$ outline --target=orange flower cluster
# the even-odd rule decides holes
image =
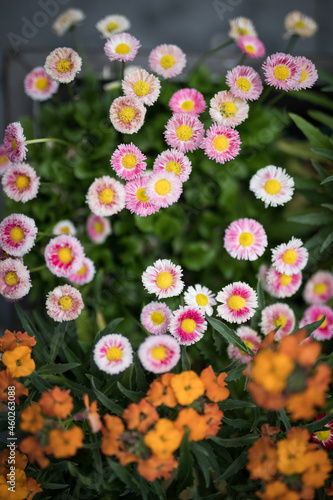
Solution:
[[[30,500],[39,492],[43,491],[38,482],[34,479],[30,477],[26,477],[24,470],[26,468],[28,460],[26,455],[22,454],[17,450],[12,452],[8,448],[0,453],[0,498],[3,500],[23,500],[25,499]],[[12,464],[15,464],[15,491],[14,493],[8,489],[11,476]]]
[[[327,452],[316,445],[309,442],[310,434],[306,429],[295,427],[287,432],[285,439],[278,440],[273,433],[266,433],[253,444],[248,453],[248,462],[246,467],[250,473],[250,479],[263,481],[263,491],[255,493],[261,500],[310,500],[315,498],[315,490],[323,486],[332,468]]]
[[[315,367],[321,352],[321,345],[313,341],[305,340],[306,331],[300,331],[292,335],[286,336],[278,343],[274,343],[274,332],[270,333],[262,343],[259,350],[243,373],[250,378],[248,388],[255,402],[261,407],[272,411],[284,408],[291,414],[291,418],[296,420],[304,419],[309,420],[315,416],[318,408],[323,408],[326,403],[325,394],[328,390],[331,379],[331,370],[328,365],[321,363]]]
[[[106,455],[115,455],[123,466],[134,461],[137,465],[138,473],[148,481],[153,481],[158,478],[168,479],[179,464],[173,455],[180,447],[184,434],[188,430],[188,440],[193,441],[199,441],[216,435],[220,427],[223,414],[216,403],[228,398],[229,394],[225,381],[226,373],[216,376],[210,365],[198,376],[194,371],[186,371],[179,374],[166,373],[158,378],[151,384],[146,396],[138,404],[132,403],[124,410],[123,419],[110,415],[105,415],[102,430],[102,436],[101,451]],[[159,406],[162,412],[170,412],[167,408],[177,409],[177,419],[162,418],[157,410]]]

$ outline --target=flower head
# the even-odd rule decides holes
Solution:
[[[126,194],[125,203],[126,208],[131,212],[143,217],[150,215],[158,211],[159,207],[152,203],[152,201],[146,192],[146,185],[149,178],[144,176],[143,177],[127,182],[125,186],[125,190]]]
[[[165,335],[156,335],[146,338],[144,342],[140,344],[138,351],[138,355],[141,363],[147,371],[155,373],[164,373],[174,369],[180,358],[180,345],[174,338],[169,335],[163,334]]]
[[[50,98],[53,94],[57,92],[59,83],[51,79],[46,73],[44,67],[36,67],[30,72],[25,76],[24,82],[24,88],[25,92],[28,96],[34,100],[39,101],[44,101]]]
[[[265,75],[265,80],[268,85],[273,86],[278,89],[281,89],[286,91],[295,89],[294,88],[301,79],[302,75],[302,71],[295,58],[289,54],[280,53],[276,53],[266,58],[262,66],[263,71]]]
[[[189,428],[188,441],[200,441],[205,438],[208,427],[205,416],[200,414],[193,408],[190,407],[181,409],[175,421],[175,426],[180,430],[184,432]]]
[[[165,458],[160,458],[153,454],[151,457],[145,460],[140,460],[139,465],[138,463],[137,471],[146,481],[151,482],[157,479],[169,479],[171,476],[171,472],[178,467],[178,462],[174,459],[172,455]]]
[[[272,263],[275,268],[278,272],[283,273],[287,275],[291,275],[299,273],[306,266],[308,259],[309,254],[307,249],[303,246],[303,242],[299,239],[293,237],[287,244],[283,243],[272,250]]]
[[[221,124],[213,124],[207,131],[207,135],[202,141],[201,146],[204,150],[205,154],[211,159],[213,159],[218,163],[224,164],[225,162],[234,159],[239,154],[241,141],[238,131]]]
[[[198,115],[204,112],[207,106],[205,102],[204,97],[200,92],[193,88],[185,88],[179,90],[174,93],[169,102],[169,106],[173,113],[188,113]]]
[[[70,389],[62,390],[56,385],[52,390],[48,390],[42,393],[41,397],[39,401],[39,405],[45,415],[58,418],[63,419],[67,418],[74,408],[72,395],[71,397],[70,393]]]
[[[244,218],[246,219],[240,219],[231,223],[225,232],[224,245],[227,251],[233,258],[237,258],[239,260],[255,260],[263,254],[268,243],[265,231],[261,224],[253,219]]]
[[[257,296],[256,292],[247,284],[242,282],[235,282],[224,287],[218,294],[216,300],[223,303],[217,307],[217,315],[231,323],[244,323],[254,315],[255,309],[258,305]]]
[[[213,370],[211,364],[200,373],[200,378],[204,384],[207,397],[214,402],[220,402],[228,398],[230,393],[226,386],[225,378],[227,377],[227,372],[220,373],[217,377]]]
[[[94,348],[94,360],[99,369],[111,375],[123,372],[125,370],[133,363],[133,353],[131,345],[128,339],[122,335],[114,333],[114,334],[105,335],[97,342]]]
[[[333,420],[325,424],[324,430],[318,431],[311,434],[311,441],[319,445],[326,450],[329,451],[333,449]],[[316,418],[313,420],[314,422],[320,420],[326,416],[326,412],[322,414],[318,414]]]
[[[160,376],[151,383],[149,389],[147,393],[146,400],[154,406],[156,407],[162,405],[162,404],[168,407],[173,408],[177,405],[177,401],[173,390],[170,384],[170,381],[174,374],[169,372]]]
[[[127,73],[122,83],[122,88],[125,95],[132,97],[138,98],[144,105],[149,106],[153,105],[158,98],[160,91],[160,87],[161,87],[159,79],[145,70],[143,69],[138,69]]]
[[[73,9],[71,8],[62,13],[55,21],[52,26],[52,28],[56,35],[61,36],[65,34],[77,24],[85,19],[85,15],[83,11],[79,9]]]
[[[239,37],[237,41],[237,45],[240,49],[247,57],[252,58],[259,58],[264,56],[266,52],[264,44],[256,37],[251,36],[247,35],[242,35],[244,36]]]
[[[173,204],[179,200],[183,189],[181,180],[171,172],[165,170],[163,171],[153,172],[147,179],[145,186],[146,193],[152,204],[159,208],[165,208]]]
[[[181,267],[172,263],[171,260],[165,259],[156,260],[153,265],[148,267],[142,275],[142,282],[148,293],[155,293],[158,298],[161,299],[174,296],[178,296],[183,290],[184,284],[181,278],[183,273]]]
[[[30,375],[35,369],[35,363],[33,359],[31,359],[31,349],[27,346],[18,346],[13,350],[4,352],[2,356],[2,361],[6,368],[10,371],[11,375],[15,378],[24,377]]]
[[[198,307],[186,306],[181,306],[178,310],[174,311],[170,321],[169,331],[178,341],[182,345],[190,345],[195,343],[201,339],[207,328],[207,323],[203,312]]]
[[[171,117],[167,123],[165,132],[164,133],[165,139],[168,145],[184,153],[193,151],[199,148],[204,135],[204,127],[200,120],[194,115],[187,113],[176,113]]]
[[[21,419],[20,424],[21,429],[26,432],[30,432],[34,434],[44,428],[44,419],[41,413],[41,409],[39,405],[35,403],[33,403],[28,406],[21,412],[20,419]]]
[[[8,258],[0,262],[0,294],[7,298],[7,299],[16,300],[20,299],[29,293],[31,287],[30,274],[27,267],[22,262],[17,259]]]
[[[179,404],[183,406],[187,406],[191,404],[198,398],[204,394],[205,390],[205,386],[203,382],[197,374],[194,371],[190,370],[188,371],[184,371],[180,373],[173,376],[170,381],[170,384],[175,394],[177,400]]]
[[[150,334],[157,335],[165,334],[169,326],[171,316],[172,312],[166,304],[162,302],[152,302],[143,308],[141,313],[140,320],[142,324]]]
[[[329,301],[333,296],[333,274],[328,271],[320,270],[313,274],[307,282],[304,289],[303,294],[304,300],[309,304],[323,304]]]
[[[20,382],[14,378],[11,374],[9,370],[2,370],[0,373],[0,402],[7,403],[8,401],[8,386],[14,386],[15,390],[15,401],[18,406],[20,401],[19,398],[24,395],[25,396],[29,396],[29,390]],[[2,474],[2,464],[0,458],[0,471]],[[17,461],[15,465],[19,466]],[[0,457],[4,457],[1,453]]]
[[[80,315],[84,305],[81,294],[76,288],[66,284],[66,285],[56,287],[56,288],[47,294],[46,307],[47,313],[53,320],[58,322],[69,321],[76,319]]]
[[[75,236],[76,233],[76,229],[73,223],[69,220],[61,220],[54,226],[52,232],[56,235],[61,235],[63,234]]]
[[[33,219],[23,214],[11,214],[0,222],[0,245],[4,251],[6,251],[10,256],[21,257],[29,252],[34,245],[37,234],[37,228]]]
[[[94,214],[92,214],[87,218],[86,228],[89,238],[95,243],[99,244],[104,243],[107,237],[111,234],[112,230],[111,229],[111,225],[108,219]]]
[[[144,438],[144,443],[152,450],[153,454],[160,458],[170,457],[175,450],[179,448],[183,436],[183,432],[176,428],[175,424],[170,420],[163,418],[156,423],[155,428],[147,433]]]
[[[226,82],[229,87],[232,94],[236,97],[247,100],[257,100],[262,93],[263,87],[259,74],[249,66],[236,66],[236,67],[228,71],[226,75]]]
[[[304,38],[312,37],[318,29],[317,23],[311,18],[307,16],[299,11],[295,10],[287,14],[285,18],[285,27],[287,31],[287,35],[297,35]]]
[[[109,15],[102,19],[96,24],[96,28],[101,34],[105,38],[109,38],[115,34],[118,33],[124,32],[129,30],[131,26],[129,19],[124,16],[120,15]]]
[[[68,278],[70,275],[79,271],[82,267],[84,256],[84,251],[80,242],[76,237],[69,235],[60,235],[50,240],[45,249],[44,254],[47,266],[52,273],[59,277],[64,277]]]
[[[111,165],[114,170],[119,177],[127,181],[132,180],[136,178],[141,176],[146,168],[146,156],[141,152],[139,148],[132,143],[128,144],[120,144],[114,152],[111,158]]]
[[[82,429],[77,426],[71,428],[66,430],[56,429],[52,429],[49,434],[49,440],[47,448],[48,452],[53,454],[55,458],[64,458],[68,457],[75,456],[77,452],[77,450],[83,447],[83,441],[84,437]]]
[[[283,298],[290,297],[296,293],[300,287],[302,282],[302,274],[301,272],[291,275],[286,275],[288,274],[278,272],[272,265],[267,272],[267,289],[268,293],[274,297]]]
[[[106,42],[104,47],[104,51],[106,55],[110,61],[125,61],[123,62],[133,61],[141,45],[139,41],[133,36],[127,33],[119,33],[111,36]]]
[[[4,145],[0,145],[0,175],[1,177],[12,164],[9,160],[6,153]]]
[[[51,79],[61,83],[69,83],[75,79],[77,72],[80,72],[82,65],[82,60],[78,53],[72,49],[67,47],[62,47],[56,49],[49,54],[46,59],[44,67],[46,73]]]
[[[232,128],[240,124],[248,117],[249,107],[245,99],[236,97],[229,91],[220,91],[214,95],[210,102],[210,107],[209,112],[213,121]]]
[[[275,334],[275,340],[279,340],[283,337],[291,333],[295,326],[295,316],[293,311],[287,304],[279,303],[275,303],[263,309],[261,315],[261,321],[260,325],[262,333],[266,335],[278,327],[280,327],[278,331]]]
[[[213,315],[213,308],[216,304],[215,295],[207,287],[197,284],[193,288],[193,286],[188,287],[184,295],[185,304],[189,306],[196,307],[209,316]]]
[[[89,188],[86,196],[86,200],[90,209],[95,215],[102,216],[109,216],[119,213],[125,206],[125,195],[126,195],[124,186],[117,180],[109,176],[103,176],[99,178],[96,178]]]
[[[40,184],[40,180],[34,168],[25,163],[17,163],[5,172],[2,178],[2,184],[5,194],[11,199],[15,201],[25,203],[35,198],[38,192]]]
[[[138,131],[143,125],[146,112],[146,109],[140,100],[136,97],[122,96],[114,100],[110,108],[110,120],[115,129],[121,133],[132,134]]]
[[[152,50],[149,56],[149,63],[150,69],[165,78],[171,78],[180,74],[183,70],[186,64],[186,56],[182,50],[176,45],[170,45],[164,44],[158,46]]]
[[[294,90],[304,89],[313,87],[313,86],[318,79],[318,74],[314,63],[310,60],[304,57],[299,56],[295,58],[296,62],[300,67],[302,71],[300,80],[295,84]]]
[[[230,38],[234,39],[236,41],[241,37],[247,35],[253,37],[257,37],[257,33],[254,26],[252,21],[250,19],[243,17],[238,17],[229,21],[230,30],[228,34]]]
[[[254,193],[256,197],[264,202],[266,208],[270,205],[274,207],[283,205],[292,199],[294,188],[294,180],[286,173],[285,169],[272,165],[258,170],[255,175],[251,178],[250,185],[250,190]]]
[[[123,417],[126,423],[127,428],[131,430],[135,429],[139,432],[143,434],[159,420],[159,415],[154,406],[147,402],[146,399],[141,399],[138,404],[132,403],[124,410]]]
[[[13,332],[6,330],[4,335],[0,339],[0,351],[12,350],[16,347],[20,345],[27,345],[31,350],[36,343],[35,336],[30,337],[27,332],[21,333],[23,332]]]
[[[191,162],[185,154],[173,148],[164,151],[157,156],[154,162],[154,167],[153,165],[154,172],[158,172],[165,171],[171,172],[179,178],[182,183],[186,182],[188,179],[192,170]]]
[[[299,324],[300,328],[308,324],[318,321],[324,317],[325,314],[325,319],[322,323],[312,334],[313,338],[320,341],[328,340],[333,337],[333,310],[329,306],[323,305],[313,305],[305,310],[303,317]]]
[[[246,326],[240,326],[235,333],[240,337],[247,347],[248,347],[255,353],[257,352],[261,344],[261,340],[257,332],[251,328]],[[227,349],[228,357],[234,360],[239,359],[243,363],[247,363],[251,361],[251,356],[245,352],[239,349],[233,345],[229,344]]]
[[[20,122],[13,122],[7,126],[5,131],[4,142],[4,149],[6,154],[9,161],[13,163],[17,163],[21,162],[26,159],[26,154],[27,150],[26,143],[26,139],[23,128]]]
[[[85,257],[83,261],[83,264],[80,270],[75,273],[74,273],[67,278],[73,283],[79,285],[83,285],[91,282],[93,279],[95,275],[96,270],[95,269],[94,262],[90,259],[86,257]]]

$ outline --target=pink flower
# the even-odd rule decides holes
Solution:
[[[213,124],[207,131],[207,135],[202,141],[201,146],[204,150],[206,155],[211,159],[213,159],[218,163],[224,164],[225,162],[234,159],[239,154],[241,141],[238,131],[221,124]]]
[[[169,335],[157,335],[146,338],[143,343],[141,343],[138,349],[138,356],[142,365],[147,371],[158,374],[168,372],[176,366],[180,358],[180,345],[174,338]]]
[[[159,154],[156,158],[153,166],[154,172],[158,172],[165,171],[171,172],[177,176],[182,183],[186,182],[188,179],[192,170],[191,160],[181,152],[176,149],[172,149],[166,150]]]
[[[247,284],[242,282],[235,282],[224,287],[218,294],[216,300],[223,303],[217,307],[217,315],[223,319],[231,323],[243,323],[249,320],[255,314],[255,309],[258,305],[257,296],[256,292]]]
[[[61,83],[69,83],[75,79],[77,73],[81,71],[82,64],[82,60],[78,53],[72,49],[67,47],[61,47],[54,50],[47,56],[44,67],[46,73],[51,79]]]
[[[165,78],[171,78],[180,74],[183,70],[186,64],[186,57],[183,51],[179,47],[175,45],[170,45],[164,44],[158,46],[152,50],[149,56],[149,65],[152,71],[157,73]]]
[[[76,229],[73,223],[69,220],[65,219],[58,222],[53,228],[52,233],[56,235],[69,234],[75,236],[76,234]]]
[[[299,324],[300,329],[301,328],[306,325],[321,320],[325,314],[325,319],[319,328],[318,328],[312,333],[312,337],[319,341],[330,340],[333,336],[333,310],[329,306],[323,305],[313,305],[305,310],[303,317]]]
[[[24,80],[24,86],[25,92],[28,96],[34,100],[39,101],[44,101],[50,98],[53,94],[57,92],[59,85],[59,83],[51,79],[46,73],[44,67],[39,66],[35,68],[30,72],[26,76]]]
[[[111,225],[108,219],[94,214],[92,214],[87,218],[86,228],[89,238],[95,243],[99,244],[103,243],[106,239],[111,233]]]
[[[259,74],[251,67],[247,66],[236,66],[236,67],[228,71],[226,75],[226,82],[234,96],[242,99],[249,100],[257,100],[262,93],[263,87]]]
[[[246,345],[248,347],[255,353],[257,352],[261,343],[261,339],[255,330],[249,327],[245,326],[240,326],[235,332],[242,340]],[[242,351],[230,343],[227,348],[227,353],[230,358],[234,360],[239,359],[241,363],[247,363],[251,361],[251,356]]]
[[[25,163],[16,163],[4,173],[2,180],[2,184],[5,194],[11,199],[17,202],[25,203],[35,198],[38,192],[40,184],[40,180],[34,168]]]
[[[140,320],[142,324],[150,334],[157,335],[165,334],[169,326],[171,316],[172,312],[166,304],[162,302],[151,302],[143,308],[141,313]]]
[[[85,256],[81,269],[75,273],[71,274],[68,278],[72,283],[79,285],[84,285],[91,282],[93,279],[95,275],[96,270],[94,264],[92,260],[86,257]]]
[[[0,262],[0,294],[6,298],[12,300],[18,300],[28,294],[31,287],[30,274],[27,267],[18,259],[7,258]]]
[[[119,213],[125,206],[125,188],[119,181],[109,176],[103,176],[96,179],[90,186],[86,196],[86,200],[90,209],[95,215],[104,216],[110,216]]]
[[[288,175],[284,169],[272,165],[258,170],[255,175],[251,178],[250,185],[250,190],[254,193],[256,197],[264,202],[266,208],[270,205],[273,207],[280,206],[291,200],[294,190],[294,180]]]
[[[146,156],[141,152],[139,148],[132,143],[128,144],[120,144],[117,148],[113,154],[111,158],[111,165],[119,177],[126,180],[132,180],[136,178],[141,176],[146,168]]]
[[[313,274],[307,282],[304,289],[303,294],[304,300],[309,304],[323,304],[329,301],[333,296],[333,274],[328,271],[321,270]]]
[[[145,217],[154,213],[160,208],[153,204],[146,192],[146,185],[149,177],[142,177],[126,183],[125,188],[126,195],[125,204],[126,208],[132,213],[134,213],[142,217]]]
[[[315,432],[311,434],[311,441],[319,445],[326,450],[329,451],[333,449],[333,420],[328,423],[326,423],[323,430]],[[317,421],[323,418],[328,414],[322,413],[317,415],[313,422]]]
[[[0,176],[4,174],[4,173],[12,164],[9,160],[6,153],[4,145],[1,145],[0,148]]]
[[[174,93],[169,102],[169,106],[171,110],[175,113],[188,113],[198,115],[204,112],[207,106],[204,97],[200,92],[193,88],[185,88],[179,90]]]
[[[94,361],[99,369],[111,375],[120,373],[126,370],[133,362],[133,352],[132,347],[128,339],[120,334],[114,333],[103,336],[96,344],[94,348],[94,355],[93,353]]]
[[[152,204],[159,208],[165,208],[173,204],[178,201],[182,193],[182,183],[178,176],[175,176],[173,173],[166,171],[154,172],[147,178],[145,189],[148,197]]]
[[[10,255],[16,257],[21,257],[29,252],[34,245],[37,234],[37,228],[34,220],[33,219],[22,214],[11,214],[0,223],[0,246]]]
[[[279,303],[275,303],[263,309],[261,316],[261,321],[260,325],[262,333],[265,335],[267,335],[278,327],[280,327],[278,331],[275,334],[275,340],[278,341],[293,331],[295,326],[295,316],[293,311],[287,304]]]
[[[213,121],[229,127],[234,127],[240,124],[248,117],[249,107],[245,99],[235,97],[230,91],[220,91],[211,99],[209,112]]]
[[[257,38],[252,36],[244,35],[237,39],[237,45],[243,53],[244,53],[250,58],[259,58],[264,56],[266,52],[264,44]]]
[[[48,293],[46,303],[47,314],[55,321],[59,322],[75,320],[80,315],[84,305],[81,294],[76,288],[66,284],[66,285],[56,287],[55,289]]]
[[[290,297],[296,293],[300,287],[302,282],[302,273],[300,272],[296,274],[291,275],[287,275],[283,273],[278,272],[272,265],[267,272],[267,290],[269,294],[275,297],[279,298],[283,298]]]
[[[121,133],[132,134],[138,131],[143,125],[146,112],[146,109],[142,103],[138,98],[126,96],[121,96],[114,100],[110,108],[110,120],[115,129]]]
[[[234,258],[241,260],[255,260],[263,254],[268,243],[265,231],[262,225],[253,219],[246,218],[237,220],[231,223],[225,232],[224,246],[229,254]]]
[[[160,299],[177,296],[183,291],[184,284],[181,278],[183,273],[182,268],[178,265],[173,264],[171,260],[165,259],[159,259],[146,269],[142,275],[142,282],[148,293],[154,293]]]
[[[169,120],[166,126],[166,129],[164,133],[165,139],[168,145],[184,153],[193,151],[199,148],[204,135],[204,126],[197,117],[197,116],[186,113],[175,113]]]
[[[300,67],[302,71],[300,80],[294,85],[294,90],[299,90],[313,87],[313,86],[318,79],[318,74],[314,63],[310,60],[304,57],[299,56],[295,58],[296,64]]]
[[[104,51],[106,55],[110,61],[125,61],[123,62],[133,61],[141,45],[139,41],[133,36],[127,33],[118,33],[110,37],[105,44]]]
[[[265,75],[265,80],[268,85],[273,86],[277,89],[281,89],[286,91],[293,90],[296,84],[300,81],[302,74],[301,67],[297,63],[296,59],[289,54],[280,53],[276,53],[266,58],[262,66],[263,71]]]
[[[286,36],[297,35],[304,38],[312,37],[318,29],[318,25],[313,19],[299,11],[295,10],[287,14],[285,18],[285,27],[287,31]]]
[[[174,311],[170,322],[169,331],[178,341],[180,345],[190,345],[199,341],[202,337],[207,328],[207,323],[204,314],[199,308],[190,306],[181,306],[178,310]]]
[[[193,286],[188,287],[188,288],[184,294],[184,301],[186,305],[198,308],[200,310],[205,314],[209,316],[213,315],[213,308],[216,304],[215,295],[207,287],[197,284],[193,288]]]
[[[9,161],[13,163],[18,163],[23,161],[26,157],[27,148],[26,145],[26,137],[24,136],[24,132],[20,122],[13,122],[7,126],[5,131],[4,144],[4,148]]]
[[[237,41],[241,36],[248,35],[252,37],[257,37],[257,33],[254,26],[253,22],[249,19],[245,17],[238,17],[231,20],[229,20],[230,30],[228,34],[231,38]]]
[[[122,82],[122,88],[125,95],[132,97],[137,98],[145,105],[150,106],[154,104],[158,98],[160,91],[160,87],[161,87],[159,79],[145,70],[140,68],[141,69],[133,70],[126,74],[124,79]]]
[[[84,251],[80,242],[76,237],[69,235],[60,235],[50,240],[48,244],[46,245],[44,254],[47,266],[51,272],[53,274],[59,277],[63,277],[68,278],[82,268],[84,257]]]
[[[287,244],[283,243],[272,250],[272,264],[278,272],[283,273],[287,275],[291,275],[296,274],[300,271],[306,266],[308,259],[309,254],[307,249],[303,246],[303,242],[299,239],[293,237]]]

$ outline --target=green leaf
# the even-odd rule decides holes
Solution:
[[[323,112],[315,110],[309,110],[308,113],[310,116],[312,118],[327,126],[333,130],[333,118],[329,115]]]
[[[296,98],[300,100],[302,100],[325,107],[327,109],[333,109],[333,104],[331,99],[326,96],[319,93],[314,92],[313,89],[309,90],[293,91],[288,92],[288,95],[291,95]]]
[[[322,253],[330,246],[333,241],[333,233],[330,233],[325,239],[321,246],[320,251],[320,253]]]
[[[315,226],[320,226],[325,225],[332,224],[333,220],[333,216],[331,214],[324,212],[318,212],[314,213],[308,213],[308,214],[291,217],[290,216],[287,220],[291,222],[295,222],[301,224],[305,224]],[[333,177],[332,175],[332,179],[333,181]]]
[[[145,396],[145,392],[133,391],[126,389],[118,380],[117,385],[118,389],[131,401],[135,403],[137,403]]]
[[[49,363],[53,363],[63,342],[65,334],[67,327],[67,323],[63,324],[59,324],[55,329],[54,334],[52,338],[50,349],[50,354]]]
[[[207,317],[208,322],[212,325],[214,329],[224,337],[227,342],[232,344],[240,350],[243,351],[251,356],[253,355],[253,351],[245,344],[239,336],[224,323],[216,319],[211,317]]]
[[[81,363],[77,363],[76,362],[72,363],[53,363],[45,365],[38,370],[37,371],[38,375],[51,374],[60,374],[73,369],[77,367],[77,366],[81,366]]]
[[[39,392],[43,392],[47,390],[51,387],[49,383],[46,382],[43,378],[38,375],[36,371],[33,371],[29,376],[29,380],[32,384]]]
[[[194,477],[193,476],[193,458],[190,451],[190,444],[188,438],[189,430],[187,430],[182,440],[180,448],[179,464],[177,477],[178,481],[178,486],[177,491],[180,492],[189,486],[192,486]]]
[[[247,462],[247,451],[243,451],[233,462],[224,472],[218,479],[219,482],[223,480],[224,480],[228,479],[236,474],[236,473],[244,468]]]
[[[326,424],[332,421],[333,419],[333,414],[331,413],[324,416],[324,417],[319,420],[317,420],[308,424],[301,425],[301,427],[303,427],[307,429],[310,433],[313,433],[324,429]]]
[[[138,356],[137,353],[134,356],[134,361],[136,377],[137,390],[144,392],[146,392],[148,385],[145,374],[143,370]]]
[[[116,415],[121,416],[123,412],[123,411],[122,407],[106,396],[100,391],[96,388],[95,381],[93,376],[87,374],[87,377],[90,379],[93,390],[98,400],[109,410]]]
[[[313,152],[314,152],[319,155],[329,159],[332,160],[333,160],[333,151],[330,149],[317,148],[313,148]]]
[[[255,404],[249,401],[237,400],[227,400],[229,399],[222,401],[220,404],[222,410],[230,410],[242,408],[247,407],[252,408],[256,408]]]
[[[195,442],[192,442],[191,447],[192,451],[194,454],[197,462],[199,466],[199,469],[202,473],[204,477],[206,488],[208,488],[210,483],[210,474],[211,466],[210,468],[209,456],[208,452],[199,444]]]
[[[125,467],[118,463],[113,461],[109,458],[107,458],[107,460],[108,464],[119,479],[128,487],[129,487],[136,493],[141,497],[140,486],[139,482],[133,477],[133,476]]]
[[[320,179],[320,180],[324,180],[328,175],[328,173],[326,169],[318,162],[314,160],[312,160],[312,164],[319,175]],[[311,182],[312,184],[312,180],[311,178]],[[312,185],[313,187],[313,184]]]
[[[228,382],[234,381],[237,380],[243,376],[244,376],[243,372],[246,366],[247,365],[240,362],[238,362],[236,367],[229,372],[225,380]]]
[[[80,480],[81,483],[85,486],[93,490],[94,488],[94,482],[93,478],[90,477],[79,472],[79,468],[71,462],[67,462],[68,470],[71,476],[72,476]]]
[[[296,125],[303,133],[305,135],[312,146],[320,148],[330,148],[331,144],[328,137],[323,134],[319,129],[311,124],[306,120],[300,116],[293,113],[289,113],[289,115]]]
[[[210,439],[219,445],[228,448],[232,448],[246,446],[251,444],[257,440],[260,436],[256,434],[247,434],[247,435],[235,438],[223,438],[215,437],[215,436],[208,438]]]
[[[277,412],[279,415],[281,420],[284,425],[286,430],[288,431],[292,426],[290,422],[284,409],[280,409],[282,410],[278,410]]]
[[[181,363],[182,369],[183,371],[187,371],[191,369],[191,367],[188,355],[186,350],[186,346],[181,346]]]
[[[309,335],[314,332],[317,328],[319,328],[326,318],[326,314],[324,314],[323,317],[315,322],[308,324],[302,327],[302,329],[305,329]]]
[[[330,176],[325,179],[321,182],[321,185],[328,183],[333,181],[333,175],[331,176]]]
[[[229,426],[239,429],[243,429],[248,428],[250,427],[251,423],[249,420],[239,419],[228,418],[224,416],[223,419],[223,423],[224,423]]]

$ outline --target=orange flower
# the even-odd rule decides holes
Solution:
[[[253,359],[253,363],[252,376],[255,381],[262,385],[264,389],[275,394],[279,393],[285,388],[288,377],[294,368],[294,363],[287,355],[265,350],[258,353]]]
[[[264,493],[257,492],[256,495],[263,500],[300,500],[300,496],[297,492],[289,490],[287,486],[283,482],[279,481],[275,481],[266,485]]]
[[[83,440],[84,436],[81,428],[77,426],[74,426],[68,430],[52,429],[49,434],[49,443],[46,448],[48,453],[52,453],[55,458],[64,458],[76,455],[78,449],[83,447]]]
[[[179,374],[174,375],[170,381],[171,386],[173,389],[177,400],[181,405],[185,406],[190,405],[193,401],[199,397],[204,394],[205,388],[204,384],[200,379],[198,375],[193,371],[185,371]]]
[[[307,466],[307,469],[302,476],[302,479],[305,485],[310,487],[319,488],[324,485],[325,481],[328,477],[332,469],[332,465],[331,464],[327,453],[325,450],[317,449],[316,451],[310,452],[305,455],[305,462]]]
[[[101,430],[102,426],[102,423],[100,417],[98,413],[97,401],[96,400],[91,403],[91,405],[89,405],[89,398],[87,394],[86,393],[83,397],[84,403],[86,408],[86,412],[85,413],[88,419],[91,429],[93,433],[96,433]]]
[[[218,405],[214,403],[209,404],[205,403],[204,408],[204,418],[207,425],[208,426],[206,432],[205,437],[207,438],[210,436],[215,436],[218,432],[221,425],[223,416],[223,412],[219,409]]]
[[[308,387],[314,388],[318,391],[320,391],[327,392],[331,381],[332,376],[331,378],[332,371],[329,367],[328,365],[322,363],[317,366],[316,371],[314,376],[308,380]]]
[[[30,432],[33,434],[42,429],[44,424],[44,419],[41,414],[41,407],[36,403],[34,403],[24,409],[21,414],[21,418],[20,427],[23,431]]]
[[[21,441],[20,445],[20,450],[28,455],[30,462],[34,462],[35,461],[39,464],[41,468],[46,468],[50,464],[50,460],[45,456],[42,448],[38,440],[34,436],[29,436]]]
[[[138,404],[132,403],[124,410],[123,417],[126,422],[128,429],[137,429],[139,432],[144,433],[159,419],[159,415],[154,407],[150,404],[143,398]]]
[[[0,372],[0,402],[8,402],[8,388],[15,386],[15,400],[16,404],[19,404],[19,398],[23,395],[28,396],[29,392],[27,388],[20,382],[13,378],[9,370],[4,370]]]
[[[10,476],[7,478],[3,476],[0,476],[0,496],[1,500],[22,500],[26,499],[29,492],[28,488],[26,486],[26,475],[24,471],[18,468],[15,468],[15,483],[14,481],[15,492],[13,493],[8,489],[11,483],[7,483],[7,479],[10,480]]]
[[[228,398],[230,393],[226,387],[225,378],[227,377],[227,373],[223,372],[217,378],[211,366],[208,367],[201,372],[200,378],[204,384],[207,396],[211,401],[216,402],[222,401]]]
[[[6,330],[4,335],[0,339],[0,351],[4,351],[13,350],[19,346],[27,346],[31,349],[36,343],[35,337],[30,337],[25,331],[24,333],[18,332],[11,332],[8,330]]]
[[[155,429],[150,431],[146,434],[144,438],[144,442],[152,451],[158,458],[163,458],[171,456],[174,451],[179,448],[184,433],[175,427],[174,422],[164,418],[159,420],[155,426]]]
[[[72,398],[70,395],[70,390],[62,390],[57,386],[55,386],[54,389],[43,392],[39,402],[39,404],[42,409],[43,413],[49,416],[53,417],[57,417],[63,419],[67,417],[71,412],[73,408]]]
[[[301,343],[306,337],[306,330],[302,330],[292,335],[289,335],[283,338],[280,343],[279,348],[279,352],[283,353],[287,355],[292,359],[297,361],[299,365],[306,367],[311,366],[315,363],[319,356],[321,352],[321,347],[319,343],[313,342]]]
[[[206,420],[204,416],[200,415],[192,408],[185,408],[180,411],[176,420],[174,424],[178,430],[185,432],[187,427],[190,431],[188,438],[191,441],[199,441],[205,438],[208,426]]]
[[[273,427],[266,423],[261,426],[261,432],[262,436],[273,436],[281,432],[281,429],[278,427]]]
[[[286,403],[286,398],[280,394],[273,394],[265,390],[260,384],[250,380],[247,387],[252,396],[253,400],[258,406],[262,407],[271,411],[276,411],[274,410],[282,409]]]
[[[154,406],[156,407],[163,404],[166,406],[173,408],[177,405],[177,402],[174,391],[170,385],[170,381],[175,375],[171,373],[166,373],[161,376],[153,381],[150,385],[150,387],[147,393],[146,400]]]
[[[171,475],[171,471],[178,467],[178,463],[172,455],[163,459],[153,455],[149,459],[145,460],[141,460],[138,465],[137,471],[143,478],[150,482],[160,478],[168,479]]]
[[[294,394],[290,396],[286,404],[286,410],[290,413],[293,420],[298,420],[303,419],[308,420],[314,417],[317,414],[316,407],[322,408],[326,405],[325,394],[321,392],[314,387],[310,387],[303,392]]]
[[[108,415],[104,415],[104,420],[105,426],[102,427],[102,433],[103,435],[101,445],[101,450],[103,454],[108,455],[114,455],[119,449],[119,443],[118,439],[125,430],[124,424],[120,418],[116,416],[112,416],[107,414]]]
[[[264,436],[258,439],[251,447],[248,452],[248,462],[246,466],[247,469],[250,473],[250,478],[254,480],[261,479],[266,482],[272,481],[277,472],[277,454],[275,446],[272,440],[268,436]]]
[[[6,476],[11,465],[15,464],[15,468],[16,467],[23,470],[27,467],[28,459],[26,455],[22,454],[17,450],[15,450],[15,459],[11,458],[9,462],[10,452],[8,448],[4,449],[0,454],[0,475],[2,475]]]
[[[34,479],[30,477],[31,478],[27,478],[27,480],[25,484],[29,492],[28,497],[27,495],[27,500],[32,500],[33,497],[38,493],[43,491],[43,490],[40,486],[42,485],[39,483]]]
[[[287,476],[297,474],[301,474],[306,470],[307,466],[305,459],[305,455],[307,451],[310,435],[306,429],[295,428],[288,431],[287,436],[286,434],[287,439],[280,440],[277,444],[278,468],[281,473]]]
[[[13,377],[17,378],[30,375],[35,369],[35,362],[31,358],[31,349],[27,346],[18,346],[13,350],[4,352],[2,359],[3,364],[5,365],[12,375]]]

